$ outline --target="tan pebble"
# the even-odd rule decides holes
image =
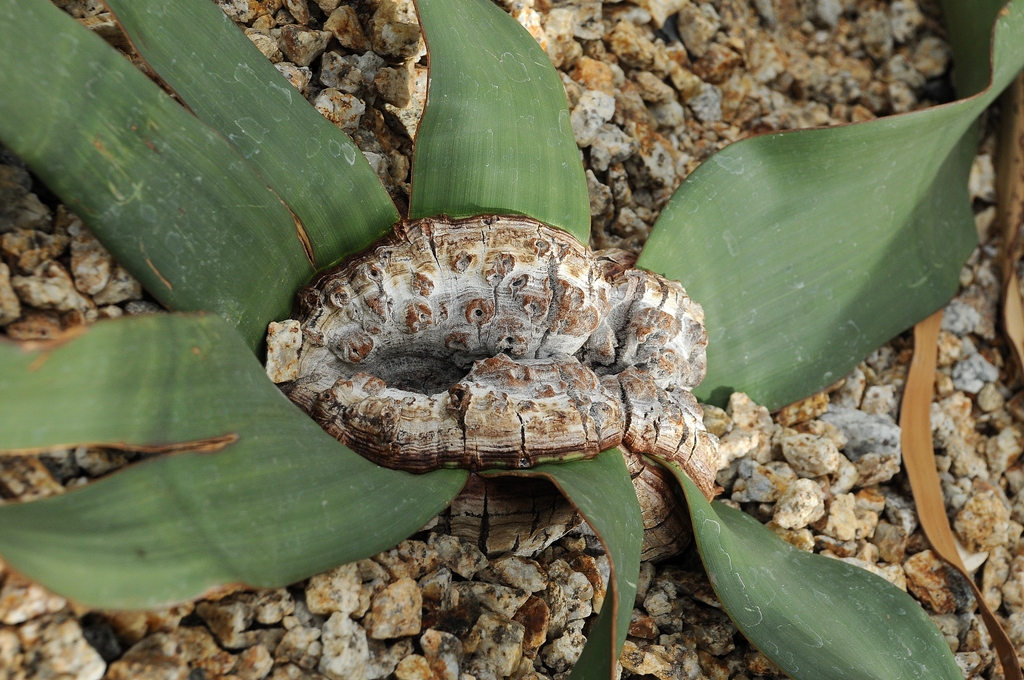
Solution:
[[[410,578],[401,578],[388,586],[373,599],[371,610],[364,623],[371,637],[375,639],[387,639],[420,633],[422,601],[422,595],[415,581]]]
[[[776,421],[783,426],[790,427],[816,418],[827,410],[829,403],[829,395],[823,391],[783,408],[776,415]]]
[[[359,608],[362,580],[357,564],[350,563],[312,577],[306,587],[306,603],[310,612],[316,614],[329,614],[335,612],[339,612],[347,614],[354,612]]]
[[[929,549],[909,557],[903,564],[909,590],[913,594],[921,601],[937,613],[953,613],[956,609],[956,602],[954,596],[949,587],[947,569],[946,564]]]
[[[299,375],[298,359],[302,341],[300,325],[298,321],[289,319],[282,322],[272,322],[268,325],[266,372],[273,383],[280,383],[295,380]]]
[[[186,662],[181,656],[181,650],[176,640],[166,633],[157,633],[142,640],[129,649],[122,657],[111,665],[106,675],[106,680],[135,680],[152,677],[162,680],[187,680],[190,670]]]
[[[115,265],[105,287],[92,297],[96,305],[111,305],[129,301],[140,300],[142,296],[142,285],[128,271],[119,265]]]
[[[831,440],[806,434],[796,434],[782,438],[782,453],[793,469],[798,474],[804,477],[813,477],[836,472],[839,468],[842,457],[835,445]]]
[[[806,528],[791,530],[780,527],[773,522],[766,525],[770,530],[781,538],[795,547],[806,552],[813,552],[814,544],[814,538],[810,530]]]
[[[369,658],[366,630],[346,615],[335,611],[323,626],[322,645],[322,654],[317,669],[332,680],[349,680],[353,678],[364,677]]]
[[[11,284],[9,267],[0,261],[0,326],[4,326],[18,319],[21,314],[21,309],[20,302]]]
[[[516,669],[522,656],[522,646],[525,630],[522,624],[492,613],[484,611],[478,619],[471,634],[476,636],[479,640],[468,665],[467,670],[472,673],[475,667],[489,668],[500,677],[506,677]]]
[[[437,680],[459,680],[459,669],[463,654],[461,641],[455,636],[446,632],[427,629],[420,638],[420,645]]]
[[[332,11],[323,26],[324,30],[331,32],[342,46],[359,53],[363,53],[369,49],[369,42],[360,24],[354,8],[348,5],[339,6]]]
[[[406,657],[399,662],[395,670],[395,676],[397,680],[434,680],[434,675],[428,660],[424,657],[417,654],[413,654]]]
[[[853,494],[840,494],[833,498],[828,511],[828,521],[822,533],[842,541],[851,541],[856,537],[858,525],[857,517],[855,511],[855,498]]]
[[[40,586],[29,581],[12,572],[7,578],[0,592],[0,622],[9,625],[19,624],[44,614],[56,612],[64,608],[67,603],[64,599],[50,593]]]
[[[1005,399],[996,387],[994,383],[989,382],[985,384],[976,397],[976,402],[979,408],[986,413],[992,413],[1002,408],[1005,404]]]
[[[419,53],[421,42],[420,30],[415,9],[411,0],[382,0],[370,22],[371,38],[374,51],[380,54],[406,59]]]
[[[957,514],[953,526],[964,547],[973,552],[981,552],[1006,543],[1008,538],[1010,512],[995,490],[983,488],[988,485],[983,482],[980,488],[976,487],[976,493],[970,497]]]
[[[824,500],[825,496],[818,484],[810,479],[798,479],[791,483],[779,499],[774,509],[773,520],[777,525],[785,529],[800,529],[824,516],[825,512]]]

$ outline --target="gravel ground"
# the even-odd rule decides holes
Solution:
[[[587,526],[567,524],[552,543],[516,554],[486,555],[475,545],[447,535],[445,518],[385,553],[278,590],[220,592],[217,597],[154,612],[86,612],[11,573],[0,576],[0,679],[49,678],[177,680],[274,678],[527,679],[566,678],[606,592],[608,560]],[[672,191],[702,160],[729,142],[760,132],[861,121],[948,100],[949,53],[935,5],[927,1],[787,0],[645,0],[622,2],[525,0],[505,6],[538,39],[562,74],[590,187],[594,247],[640,248]],[[943,631],[967,678],[1002,678],[969,589],[939,563],[919,529],[900,458],[898,413],[913,343],[906,334],[873,352],[850,376],[820,394],[774,415],[737,393],[726,410],[707,408],[704,422],[721,440],[723,497],[755,516],[792,544],[870,569],[917,597]],[[1024,468],[1016,463],[1024,448],[1024,385],[995,326],[999,284],[995,257],[992,111],[970,181],[981,245],[961,272],[961,291],[945,310],[932,422],[947,509],[988,603],[1002,615],[1018,648],[1024,650]],[[352,136],[400,205],[407,201],[410,150],[427,83],[422,44],[408,3],[286,0],[217,0],[262,52],[329,119]],[[41,340],[97,319],[162,311],[73,216],[9,154],[0,149],[0,330],[15,340]],[[667,679],[778,677],[777,670],[739,635],[719,606],[693,551],[658,565],[644,562],[621,676]],[[58,494],[139,459],[138,454],[82,448],[31,458],[0,458],[0,496],[13,502]],[[97,0],[54,1],[122,50],[129,47]]]

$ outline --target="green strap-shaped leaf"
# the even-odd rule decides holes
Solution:
[[[692,296],[704,306],[709,337],[707,378],[696,392],[701,399],[722,404],[732,390],[742,390],[772,410],[803,397],[839,379],[879,345],[940,307],[957,291],[960,267],[976,244],[976,232],[965,186],[977,139],[971,124],[1024,64],[1024,0],[1013,0],[997,21],[993,51],[995,67],[990,88],[974,98],[918,112],[842,127],[761,136],[733,144],[711,157],[684,181],[659,219],[638,265],[681,281]],[[987,34],[975,30],[968,35],[983,36],[986,44],[957,54],[956,69],[973,72],[988,65]],[[998,4],[990,0],[963,4],[956,10],[992,17]],[[951,36],[958,33],[958,21],[948,21]],[[977,76],[964,78],[965,86],[977,85]]]
[[[289,210],[227,141],[172,100],[112,48],[46,0],[8,0],[0,8],[0,138],[27,163],[66,204],[82,216],[116,258],[132,271],[158,300],[177,310],[215,310],[236,327],[253,347],[259,343],[269,320],[288,316],[295,290],[313,274]]]
[[[380,238],[400,216],[373,169],[353,142],[317,112],[211,0],[109,0],[108,4],[140,53],[198,117],[224,134],[292,209],[308,235],[318,269],[329,266]]]
[[[0,555],[10,566],[54,591],[96,608],[147,608],[191,598],[218,584],[237,582],[276,588],[340,564],[373,555],[411,534],[449,503],[466,481],[465,471],[443,470],[421,476],[378,467],[343,447],[279,393],[238,335],[217,316],[155,315],[97,323],[80,337],[55,348],[28,352],[8,342],[0,345],[0,450],[50,447],[77,442],[150,446],[219,438],[230,443],[218,452],[182,452],[147,461],[80,489],[47,500],[0,505]]]
[[[418,133],[413,164],[410,217],[417,218],[445,214],[458,218],[487,214],[524,214],[571,233],[584,243],[588,243],[590,222],[588,189],[572,130],[563,85],[543,50],[522,26],[488,0],[418,0],[418,8],[430,55],[430,74],[427,102]]]
[[[581,514],[598,535],[608,552],[612,570],[608,596],[594,626],[589,633],[588,641],[571,674],[573,680],[596,680],[614,678],[615,665],[626,637],[633,608],[639,574],[641,549],[643,537],[643,521],[640,506],[621,452],[612,448],[593,459],[556,464],[544,464],[527,471],[511,473],[492,473],[496,476],[511,474],[518,476],[543,476],[552,481]]]
[[[916,601],[884,579],[854,565],[799,550],[776,536],[749,515],[717,502],[710,504],[677,464],[663,463],[681,483],[690,513],[697,545],[714,590],[731,618],[746,638],[794,680],[872,680],[899,678],[906,680],[957,680],[963,677],[941,632]]]

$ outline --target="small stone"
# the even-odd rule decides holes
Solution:
[[[842,457],[836,446],[830,439],[807,434],[793,434],[782,438],[782,451],[785,458],[795,472],[802,477],[816,477],[837,471]]]
[[[469,636],[479,640],[465,670],[478,676],[487,671],[501,677],[509,676],[517,667],[522,657],[522,644],[524,636],[524,628],[522,624],[493,613],[484,611],[480,616]]]
[[[837,0],[816,0],[815,5],[815,14],[820,23],[830,28],[834,28],[837,24],[842,15],[843,9],[842,3]]]
[[[310,14],[308,5],[306,0],[283,0],[284,7],[288,12],[293,17],[295,21],[304,26],[310,22]]]
[[[359,610],[362,581],[357,564],[351,563],[311,577],[306,588],[306,606],[312,614],[331,614],[338,611],[346,615]]]
[[[603,62],[583,55],[576,63],[570,75],[573,80],[587,89],[600,91],[614,97],[614,75],[610,67]]]
[[[971,200],[980,200],[990,203],[994,203],[996,199],[995,186],[995,172],[991,154],[985,153],[976,156],[972,164],[969,177],[968,190]]]
[[[58,612],[66,606],[66,600],[50,593],[40,586],[29,581],[14,573],[9,573],[0,592],[0,622],[9,625],[21,624],[31,619],[50,613]]]
[[[541,646],[545,642],[550,621],[550,610],[546,601],[535,595],[531,595],[515,614],[513,620],[523,625],[524,629],[523,647],[523,654],[530,658],[534,658]]]
[[[411,0],[382,0],[370,22],[371,38],[374,51],[380,54],[405,60],[415,56],[420,50],[422,44],[416,11]]]
[[[339,6],[332,11],[323,26],[324,30],[329,31],[338,41],[342,46],[355,52],[364,53],[370,49],[370,43],[364,32],[353,7],[348,5]]]
[[[396,680],[434,680],[435,677],[428,661],[425,657],[415,654],[406,657],[399,662],[395,670],[395,676]]]
[[[247,649],[238,656],[237,664],[232,671],[240,680],[261,680],[269,674],[273,666],[273,659],[266,647],[261,644],[257,644]]]
[[[18,319],[21,315],[21,309],[20,302],[11,284],[10,274],[10,270],[8,266],[0,261],[0,326],[4,326]]]
[[[700,93],[686,102],[696,119],[705,124],[715,122],[722,119],[722,91],[710,83],[705,83],[702,87]]]
[[[0,671],[6,671],[5,678],[57,679],[98,680],[103,676],[106,665],[98,653],[85,641],[79,622],[66,614],[33,619],[18,629],[18,642],[23,650],[18,668],[0,666]],[[4,655],[0,651],[0,662]],[[112,674],[106,677],[116,677]]]
[[[857,23],[861,31],[861,37],[866,53],[880,63],[891,54],[893,47],[892,25],[888,17],[881,11],[873,9],[862,14]]]
[[[245,30],[245,34],[249,39],[268,60],[275,64],[281,62],[284,58],[276,40],[264,33],[251,28]]]
[[[274,64],[275,68],[290,82],[292,86],[304,96],[308,94],[308,87],[312,77],[312,73],[308,67],[301,67],[289,62],[283,61],[278,63]]]
[[[156,303],[142,300],[128,302],[124,307],[124,311],[128,316],[133,316],[165,313],[166,311]]]
[[[862,370],[858,367],[851,372],[845,379],[842,386],[830,396],[830,401],[832,406],[850,409],[858,409],[862,400],[866,385],[866,379]]]
[[[639,150],[639,142],[614,124],[606,123],[598,128],[590,142],[591,167],[595,170],[601,172],[606,171],[611,166],[626,160]]]
[[[303,26],[288,25],[281,28],[281,34],[278,43],[282,52],[287,56],[288,60],[299,67],[306,67],[324,52],[332,36],[330,32],[309,29]]]
[[[255,612],[255,619],[259,624],[271,625],[280,623],[284,617],[290,615],[295,609],[295,602],[290,593],[285,589],[278,589],[274,590],[266,590],[258,592],[256,599],[253,605]]]
[[[456,537],[440,534],[431,534],[428,541],[428,545],[435,550],[441,562],[455,573],[465,579],[471,579],[480,570],[487,566],[487,558],[476,546],[471,543],[459,541]],[[520,587],[513,583],[505,583],[514,587]]]
[[[618,22],[609,34],[605,37],[605,41],[611,51],[627,66],[638,69],[650,69],[655,65],[656,57],[656,49],[653,43],[645,37],[636,25],[629,21],[622,20]]]
[[[976,398],[976,402],[981,410],[987,413],[992,413],[1004,407],[1005,403],[1005,399],[996,387],[994,383],[989,382],[981,389]]]
[[[878,549],[879,557],[887,563],[898,564],[902,563],[908,543],[908,536],[901,526],[891,524],[885,521],[880,521],[871,540]]]
[[[903,564],[909,590],[920,601],[937,613],[951,613],[957,610],[955,597],[949,586],[949,577],[945,563],[930,550],[926,550],[910,557]]]
[[[393,579],[406,578],[416,579],[428,572],[434,571],[441,563],[441,558],[437,550],[432,546],[422,541],[407,540],[399,543],[396,547],[377,555],[373,559],[384,567]]]
[[[406,66],[397,68],[387,67],[380,68],[372,81],[377,91],[386,102],[398,108],[404,108],[409,106],[411,102],[413,83],[414,66],[411,62]]]
[[[106,680],[186,680],[189,676],[189,667],[181,657],[179,645],[175,638],[165,633],[158,633],[142,640],[128,650],[122,658],[112,664],[105,676]]]
[[[827,523],[822,532],[826,535],[842,541],[851,541],[856,538],[858,526],[858,520],[855,509],[855,498],[853,494],[841,494],[834,497],[830,505]]]
[[[863,456],[870,453],[899,455],[901,430],[890,418],[868,414],[858,410],[831,404],[829,410],[819,418],[839,428],[848,440],[843,452],[853,463]]]
[[[712,39],[721,27],[721,20],[714,6],[709,3],[695,4],[688,2],[681,8],[677,17],[677,28],[680,36],[690,55],[694,58],[700,58],[705,54]]]
[[[67,235],[63,233],[48,234],[42,231],[27,229],[19,229],[0,235],[0,249],[9,259],[19,272],[30,273],[41,265],[60,256],[67,247],[69,240]]]
[[[533,560],[513,555],[507,555],[499,558],[482,572],[480,578],[486,581],[497,582],[532,593],[542,591],[547,588],[547,581],[537,562]]]
[[[583,621],[578,621],[571,625],[559,636],[545,646],[541,652],[541,657],[547,667],[557,673],[568,671],[578,660],[586,643],[586,638],[582,633]]]
[[[937,78],[946,72],[951,58],[949,46],[940,38],[933,36],[923,36],[913,51],[912,62],[917,70],[926,78]]]
[[[247,594],[236,594],[215,602],[204,601],[197,604],[195,611],[206,623],[217,639],[220,644],[229,649],[240,649],[249,646],[255,642],[252,636],[244,633],[252,623],[254,618],[254,611],[252,605],[254,597]]]
[[[366,631],[346,614],[335,612],[324,624],[322,638],[322,653],[318,667],[318,671],[332,680],[347,680],[364,677],[369,659]]]
[[[322,633],[320,628],[306,626],[294,624],[285,634],[275,649],[274,656],[278,663],[292,661],[305,668],[313,668],[317,663],[322,653],[322,643],[319,641]],[[290,619],[285,619],[286,626]]]
[[[924,21],[924,17],[919,9],[915,0],[894,0],[890,7],[890,12],[893,38],[898,43],[905,43],[912,39]]]
[[[455,636],[445,632],[427,629],[420,638],[420,645],[436,680],[458,680],[463,653],[461,641]]]
[[[887,417],[894,420],[897,412],[898,398],[895,385],[875,385],[866,389],[864,394],[860,409],[869,414]]]
[[[773,521],[779,526],[786,529],[800,529],[819,519],[825,515],[824,494],[817,483],[809,479],[799,479],[792,482],[780,498],[775,507]]]
[[[604,92],[593,90],[587,90],[581,96],[579,102],[573,110],[570,116],[570,120],[574,135],[578,146],[583,147],[589,146],[593,141],[599,129],[612,118],[615,112],[615,99]]]
[[[460,593],[460,598],[468,596],[477,600],[484,608],[508,618],[512,618],[516,612],[527,600],[531,595],[525,591],[495,584],[470,582],[454,584],[455,590]]]
[[[814,419],[826,412],[829,404],[829,396],[824,392],[820,392],[812,396],[783,408],[776,415],[776,421],[781,425],[788,427]]]
[[[20,501],[27,501],[34,500],[63,493],[65,489],[54,477],[39,458],[26,456],[0,456],[0,490],[5,498],[14,498]]]
[[[768,503],[776,501],[786,489],[798,477],[786,462],[773,461],[763,465],[748,459],[740,459],[738,470],[738,477],[734,483],[731,499],[737,502],[755,502]]]
[[[985,383],[992,382],[998,379],[999,373],[998,369],[990,363],[979,353],[975,353],[956,363],[953,367],[951,375],[954,387],[958,390],[971,393],[978,393],[984,387]]]
[[[128,453],[121,451],[87,447],[78,447],[73,451],[74,463],[92,477],[98,477],[120,468],[127,464],[129,460]]]
[[[693,72],[704,81],[717,85],[725,83],[737,68],[741,67],[744,59],[735,51],[724,45],[712,43],[705,54],[693,64]]]
[[[1019,430],[1015,427],[1010,426],[1002,429],[997,436],[988,439],[985,449],[986,460],[991,474],[997,476],[1002,474],[1019,459],[1024,449],[1024,438]]]
[[[140,300],[142,296],[142,284],[137,280],[125,269],[119,265],[115,265],[105,286],[100,292],[93,295],[93,302],[97,305],[112,305],[129,301]]]
[[[314,107],[326,118],[339,128],[348,133],[352,133],[358,129],[361,118],[365,111],[365,105],[361,100],[350,94],[344,93],[332,88],[326,88],[319,94],[314,102]]]
[[[220,676],[232,670],[236,664],[236,657],[223,650],[218,646],[210,632],[204,626],[183,626],[171,632],[171,636],[177,641],[180,655],[183,660],[194,668],[200,668],[209,675]]]
[[[371,610],[364,622],[370,637],[378,640],[419,634],[421,626],[422,595],[415,581],[406,577],[397,580],[388,586],[373,599]]]
[[[302,337],[299,321],[288,319],[282,322],[271,322],[268,327],[267,341],[267,357],[265,370],[272,382],[277,383],[292,381],[299,377],[298,362],[298,355],[302,342]]]
[[[982,552],[1008,543],[1010,512],[995,490],[982,483],[978,491],[970,497],[957,514],[953,526],[965,548],[972,552]]]
[[[1004,546],[999,546],[991,550],[983,568],[981,592],[987,606],[994,611],[998,610],[1002,604],[1002,587],[1009,576],[1010,554]]]

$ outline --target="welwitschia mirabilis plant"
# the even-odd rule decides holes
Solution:
[[[385,230],[395,215],[362,156],[338,131],[313,113],[237,30],[222,18],[203,22],[203,33],[176,30],[189,12],[216,12],[205,0],[158,7],[152,2],[110,2],[141,54],[191,109],[186,111],[99,40],[43,0],[10,0],[0,11],[0,62],[20,65],[1,73],[0,136],[75,210],[157,298],[176,311],[209,310],[222,316],[178,316],[105,322],[58,347],[30,350],[3,345],[0,392],[21,407],[0,409],[0,450],[26,451],[79,444],[180,451],[54,499],[0,507],[0,553],[16,568],[55,590],[98,606],[139,607],[195,596],[219,582],[283,585],[336,564],[372,554],[415,531],[462,487],[466,472],[446,470],[416,476],[371,465],[326,435],[268,383],[252,353],[268,321],[286,317],[296,288],[318,270],[354,252]],[[967,8],[947,6],[961,94],[982,94],[946,107],[838,129],[765,136],[726,148],[688,178],[657,225],[640,264],[680,280],[709,313],[711,371],[704,393],[715,398],[723,388],[743,389],[774,406],[804,396],[838,377],[867,351],[942,303],[970,246],[964,179],[973,141],[967,133],[975,117],[1024,61],[1023,0],[1014,0],[996,22],[992,84],[987,90],[988,32],[998,7]],[[585,239],[587,194],[558,79],[531,37],[486,0],[420,0],[421,17],[431,53],[431,83],[413,170],[412,216],[498,212],[528,214]],[[822,677],[812,657],[851,664],[849,677],[872,677],[872,668],[922,672],[879,626],[858,632],[882,660],[858,668],[829,616],[810,611],[799,629],[821,631],[821,648],[752,625],[737,608],[753,603],[764,616],[783,616],[772,593],[793,592],[823,558],[779,556],[800,566],[757,570],[758,588],[722,587],[731,577],[720,565],[749,565],[778,540],[726,509],[709,510],[687,492],[701,554],[738,624],[770,658],[794,678]],[[615,564],[612,605],[602,612],[575,677],[606,677],[625,633],[635,582],[638,507],[612,451],[593,460],[533,469],[557,483],[601,535]],[[824,286],[820,271],[799,269],[811,254],[834,276],[841,261],[856,269],[843,286]],[[891,586],[869,575],[857,575],[868,601],[891,602]],[[946,647],[925,655],[928,677],[953,677]],[[834,311],[811,325],[805,310],[827,298],[831,289]],[[923,642],[931,625],[918,607],[905,621]],[[461,26],[489,48],[475,50],[454,27]],[[231,58],[202,57],[210,44],[223,45]],[[95,410],[75,399],[88,383]],[[745,540],[713,540],[715,526]],[[548,134],[520,134],[530,120]]]

